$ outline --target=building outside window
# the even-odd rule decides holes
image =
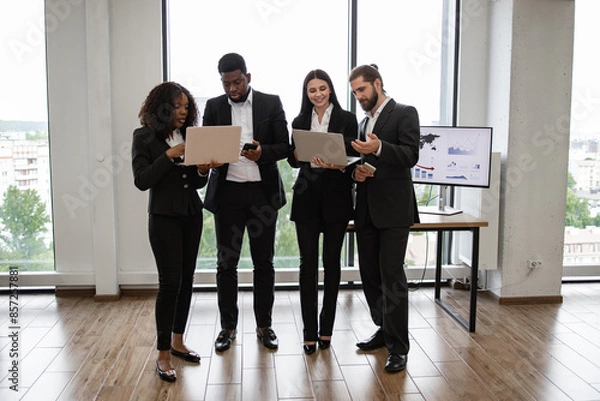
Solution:
[[[600,101],[600,82],[596,73],[600,68],[600,59],[595,51],[593,51],[595,40],[600,34],[600,27],[595,18],[600,12],[600,3],[593,0],[575,0],[575,24],[573,70],[572,102],[570,136],[569,171],[565,235],[564,277],[583,276],[600,276],[600,249],[596,247],[588,247],[583,245],[600,242]]]
[[[25,0],[18,2],[4,2],[0,4],[0,34],[2,69],[0,76],[0,169],[0,272],[6,272],[10,266],[18,266],[21,271],[54,271],[54,263],[49,154],[47,98],[44,0]]]

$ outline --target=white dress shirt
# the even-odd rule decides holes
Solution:
[[[321,122],[319,122],[318,115],[313,106],[311,124],[311,131],[322,132],[327,132],[331,116],[332,111],[334,106],[330,102],[330,104],[325,111]]]
[[[232,125],[242,127],[241,132],[240,153],[244,143],[251,143],[253,139],[253,120],[252,115],[253,93],[251,89],[245,102],[241,103],[234,102],[228,99],[231,109]],[[239,161],[229,164],[226,180],[237,182],[254,182],[261,181],[261,177],[259,168],[256,162],[250,160],[243,156],[239,156]]]
[[[177,129],[172,132],[172,135],[166,138],[166,143],[171,147],[173,147],[179,144],[184,143],[184,140],[182,135],[179,129]]]
[[[377,135],[373,130],[377,120],[383,109],[391,99],[391,97],[387,96],[384,102],[379,106],[373,115],[370,111],[365,113],[369,119],[366,125],[364,134],[367,142],[371,139],[366,135],[368,133],[373,133]],[[382,145],[380,140],[380,144],[378,150],[374,154],[379,157],[381,152]]]

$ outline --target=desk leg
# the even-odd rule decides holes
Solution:
[[[465,320],[454,308],[441,299],[441,289],[442,257],[442,230],[437,231],[438,235],[437,254],[435,278],[435,302],[458,321],[463,327],[471,332],[475,332],[477,297],[478,261],[479,255],[479,227],[472,228],[473,235],[472,252],[471,281],[470,286],[470,298],[469,321]]]
[[[480,231],[479,227],[473,228],[472,256],[471,271],[470,294],[469,332],[475,332],[476,319],[477,303],[478,266],[479,252],[479,237]]]
[[[438,230],[437,233],[436,259],[435,282],[435,291],[434,289],[435,300],[439,300],[441,297],[441,286],[442,266],[443,266],[442,262],[443,240],[443,230]]]

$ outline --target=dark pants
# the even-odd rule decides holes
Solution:
[[[248,231],[250,251],[254,267],[253,290],[253,305],[257,327],[270,327],[272,322],[271,316],[274,299],[274,279],[275,275],[273,263],[274,251],[275,230],[277,217],[277,210],[267,202],[259,183],[235,183],[227,181],[224,186],[220,204],[215,217],[215,226],[218,252],[217,257],[217,276],[218,304],[221,317],[221,328],[233,330],[237,327],[239,313],[237,304],[238,292],[238,281],[237,270],[243,240],[244,232]]]
[[[347,223],[335,223],[325,224],[318,220],[303,222],[295,222],[300,254],[300,270],[299,277],[301,309],[304,328],[303,333],[304,341],[316,341],[319,336],[331,336],[335,318],[337,298],[339,287],[341,271],[340,255],[347,226]],[[317,319],[318,307],[318,278],[319,256],[319,235],[322,228],[323,234],[323,257],[324,277],[323,300],[321,312]]]
[[[150,214],[149,219],[149,235],[151,247],[155,258],[159,277],[159,289],[156,299],[155,314],[157,330],[157,350],[169,350],[171,343],[171,333],[183,334],[186,326],[190,306],[194,275],[203,222],[202,214],[178,217]]]
[[[409,233],[409,228],[389,228],[379,229],[374,226],[369,217],[364,227],[357,229],[357,240],[359,256],[359,268],[364,291],[372,318],[375,324],[383,329],[386,346],[390,353],[407,354],[409,350],[408,325],[408,287],[405,272],[403,267]]]

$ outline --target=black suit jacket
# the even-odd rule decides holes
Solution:
[[[150,190],[148,213],[173,216],[190,215],[195,215],[202,212],[203,205],[196,189],[202,188],[207,182],[207,177],[199,176],[196,166],[179,166],[174,164],[166,155],[169,146],[164,139],[157,137],[154,131],[147,127],[142,127],[135,130],[133,134],[132,153],[132,164],[135,186],[142,191]]]
[[[266,94],[253,90],[252,96],[253,138],[261,143],[262,155],[257,162],[261,176],[261,186],[266,198],[272,207],[277,210],[286,204],[285,191],[277,165],[277,161],[283,159],[288,156],[289,148],[289,134],[282,104],[278,96]],[[226,94],[215,98],[209,99],[206,104],[203,116],[203,126],[232,125],[231,110]],[[205,207],[213,213],[218,211],[222,189],[222,185],[226,180],[229,163],[218,168],[212,169],[205,198]]]
[[[359,230],[364,224],[368,212],[376,228],[408,227],[419,221],[417,205],[410,170],[418,161],[420,136],[420,127],[418,113],[414,107],[397,103],[391,98],[382,111],[378,118],[373,131],[382,142],[382,149],[379,157],[371,154],[364,157],[364,161],[369,163],[377,168],[375,176],[357,184],[357,196],[355,224]],[[360,124],[359,132],[362,138],[366,125],[366,117]]]
[[[300,168],[299,174],[293,187],[294,192],[290,220],[295,221],[305,221],[320,218],[326,223],[339,222],[347,222],[353,218],[353,207],[351,167],[347,168],[343,174],[340,170],[318,169],[312,169],[309,162],[297,162],[294,155],[294,143],[287,162],[293,167]],[[357,137],[358,127],[356,116],[352,113],[334,106],[331,115],[328,127],[328,132],[343,133],[346,146],[347,155],[359,156],[357,152],[349,144]],[[311,130],[312,113],[297,116],[292,123],[292,127],[298,129]]]

